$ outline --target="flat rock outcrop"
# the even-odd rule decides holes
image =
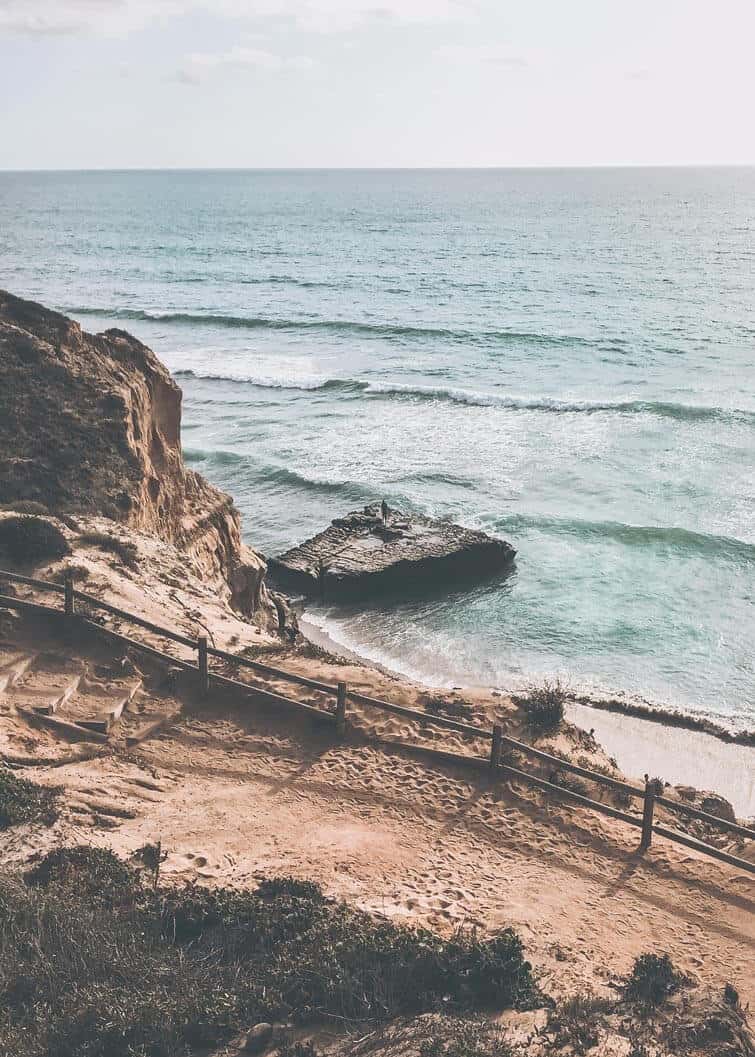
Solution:
[[[187,555],[195,570],[228,590],[232,604],[248,616],[266,608],[275,613],[264,588],[265,559],[241,544],[239,516],[229,497],[184,465],[180,447],[181,391],[154,352],[123,330],[114,329],[95,335],[84,332],[76,321],[0,290],[0,505],[30,500],[44,505],[51,513],[101,515],[175,545]]]
[[[494,574],[512,563],[517,551],[506,541],[448,522],[389,509],[384,520],[379,506],[367,506],[362,510],[334,520],[325,531],[269,561],[270,571],[283,587],[306,595],[333,599],[353,599],[387,591],[411,593],[426,586],[446,585],[450,588],[465,580]]]

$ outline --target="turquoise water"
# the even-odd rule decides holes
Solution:
[[[505,581],[407,604],[311,613],[336,638],[396,668],[439,683],[475,682],[511,686],[555,672],[596,693],[619,689],[743,728],[755,728],[755,170],[662,170],[377,172],[373,171],[0,174],[0,285],[78,316],[88,329],[123,326],[151,345],[176,374],[184,391],[184,441],[188,462],[237,498],[249,543],[272,554],[320,530],[335,515],[384,495],[391,504],[457,520],[505,536],[519,549],[516,571]]]

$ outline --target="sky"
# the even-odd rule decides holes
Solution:
[[[755,60],[755,0],[410,0],[0,0],[0,169],[220,167],[390,167],[707,164],[755,164]]]

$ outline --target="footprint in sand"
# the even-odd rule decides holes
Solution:
[[[209,864],[208,857],[204,854],[192,852],[187,852],[170,855],[166,863],[167,872],[174,873],[195,873],[202,877],[212,877],[218,874],[218,868]]]

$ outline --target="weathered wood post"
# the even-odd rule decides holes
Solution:
[[[198,657],[199,685],[200,693],[204,696],[208,695],[209,689],[208,648],[208,641],[207,636],[200,636],[197,641]]]
[[[72,617],[75,613],[75,601],[73,579],[71,573],[66,573],[64,581],[64,612],[66,617]]]
[[[335,720],[337,733],[342,736],[345,732],[346,728],[346,709],[347,687],[346,682],[339,682],[337,686],[337,694]]]
[[[490,767],[492,771],[497,771],[500,763],[502,738],[502,727],[496,723],[492,729],[492,736],[490,762]]]
[[[640,851],[646,851],[651,845],[656,787],[656,780],[649,780],[646,776],[644,800],[642,826],[642,833],[640,845]]]

